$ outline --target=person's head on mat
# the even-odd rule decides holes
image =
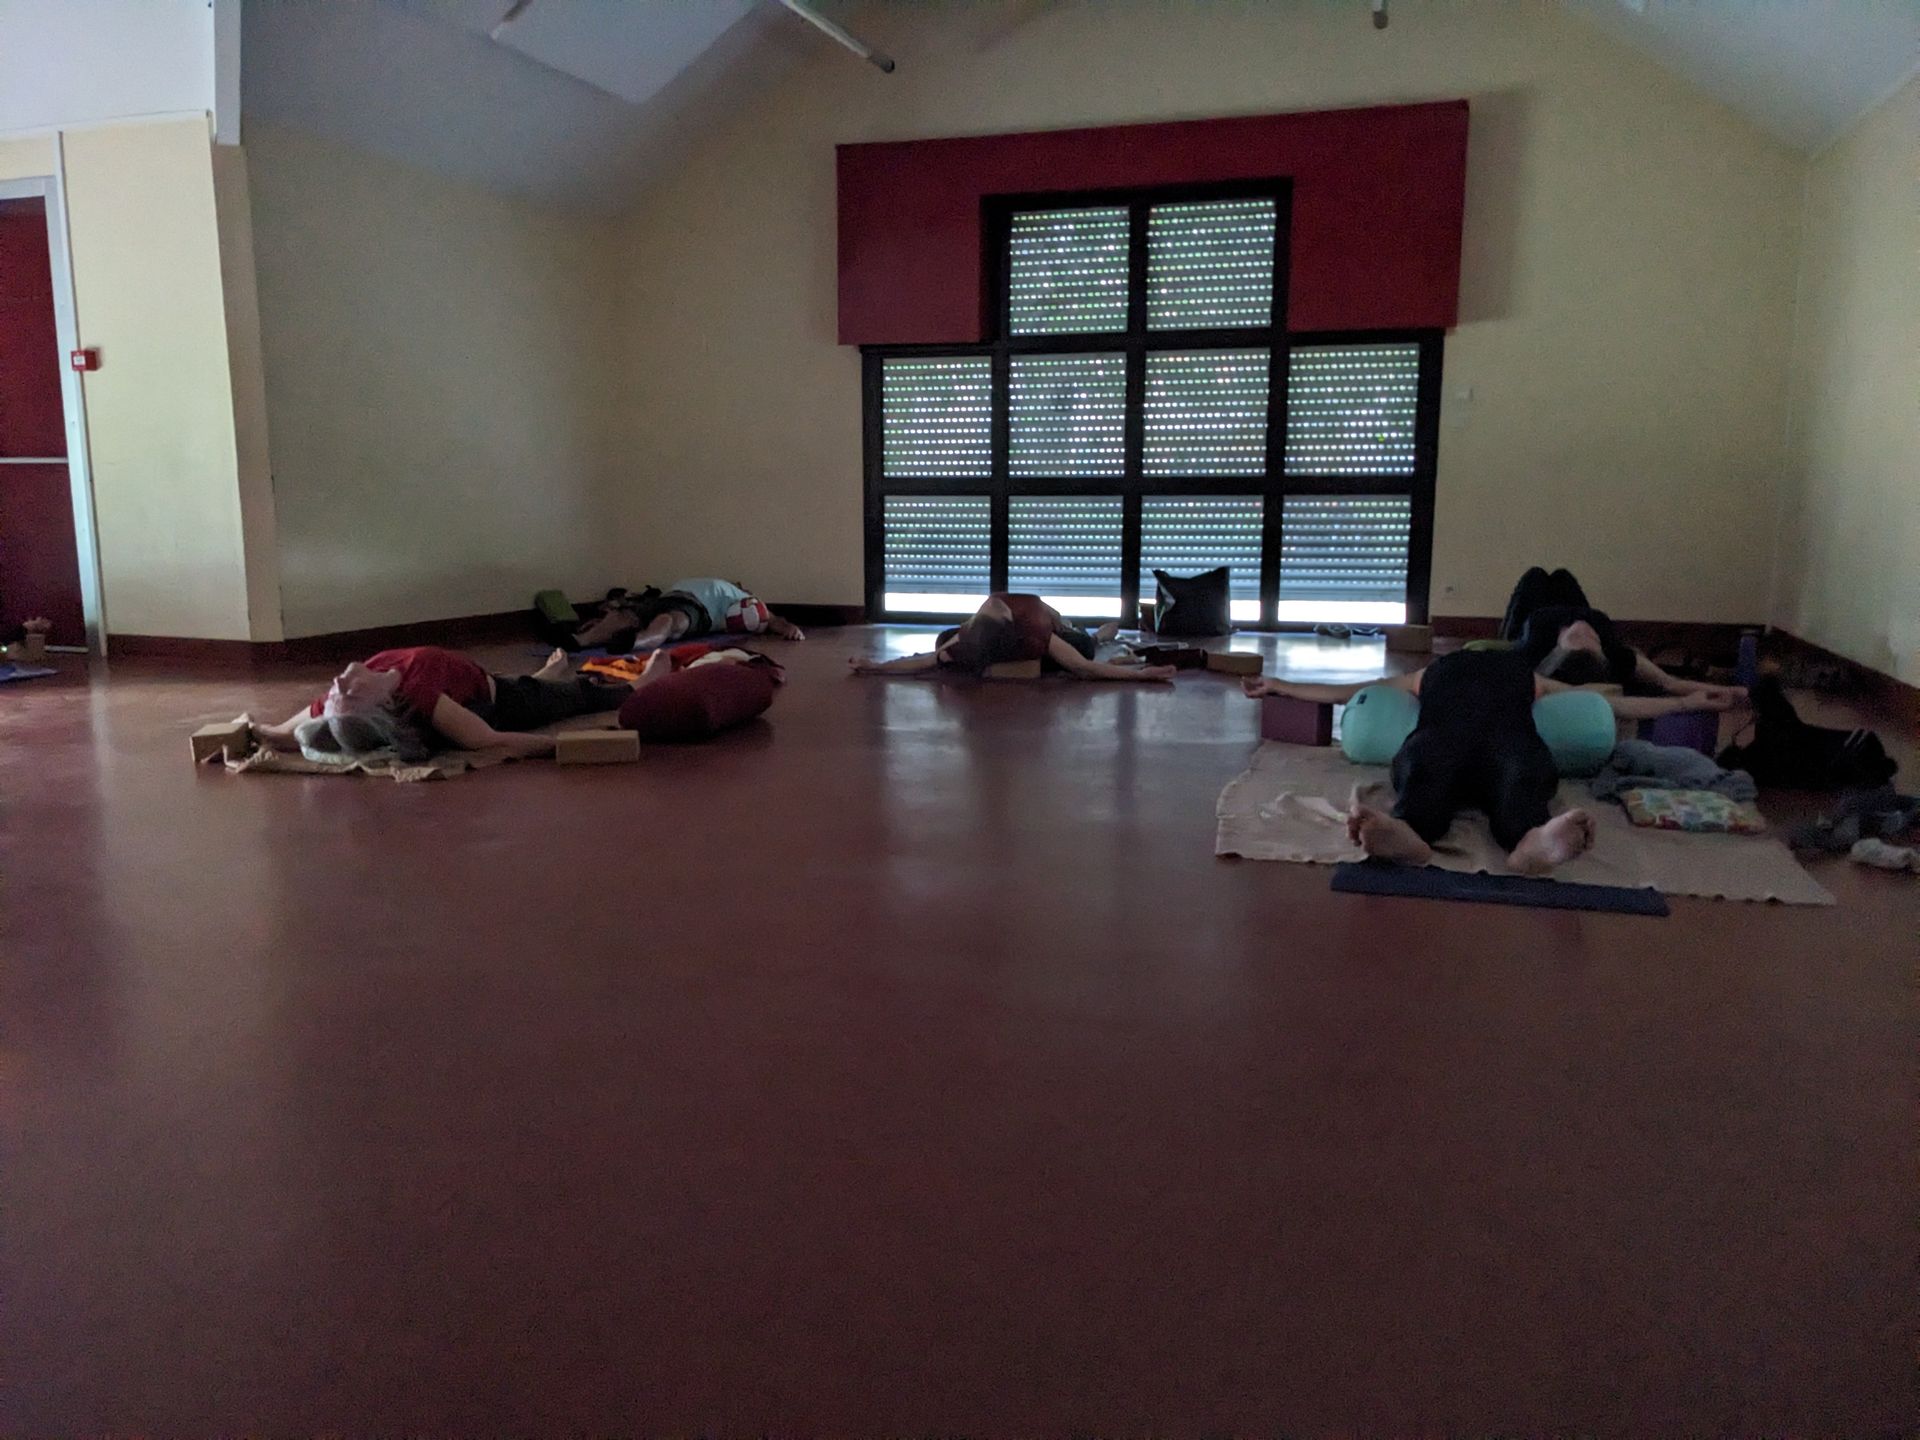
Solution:
[[[1613,666],[1597,632],[1585,622],[1574,622],[1561,631],[1556,645],[1535,668],[1540,675],[1573,686],[1609,683],[1616,679]]]
[[[333,713],[309,718],[296,724],[293,735],[301,750],[327,755],[360,756],[391,752],[408,761],[424,759],[431,751],[413,728],[385,707],[358,713]]]
[[[374,669],[356,660],[348,664],[333,681],[322,703],[321,715],[327,717],[366,716],[391,709],[402,678],[401,673],[393,669]]]
[[[936,642],[935,653],[941,666],[977,671],[997,663],[1021,657],[1022,643],[1010,606],[997,596],[987,600],[976,613],[959,626],[942,632]]]

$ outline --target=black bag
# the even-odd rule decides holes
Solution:
[[[1869,788],[1886,784],[1899,768],[1876,733],[1866,729],[1844,730],[1802,722],[1774,676],[1759,679],[1751,689],[1754,716],[1750,724],[1754,737],[1750,743],[1728,745],[1716,758],[1722,768],[1746,770],[1760,785],[1810,789]]]
[[[1157,634],[1176,636],[1223,636],[1231,633],[1230,610],[1230,570],[1224,566],[1189,578],[1179,578],[1156,568],[1157,596],[1155,630]]]

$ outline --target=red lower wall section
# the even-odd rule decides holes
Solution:
[[[1293,180],[1289,327],[1296,331],[1450,328],[1456,321],[1468,121],[1466,101],[838,147],[839,341],[844,344],[972,343],[983,340],[982,204],[987,197],[1280,178]]]

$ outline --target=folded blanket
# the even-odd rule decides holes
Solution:
[[[1723,794],[1707,790],[1633,788],[1622,792],[1619,798],[1633,824],[1667,830],[1754,835],[1765,833],[1765,819],[1751,802],[1736,801]]]
[[[1735,801],[1752,801],[1759,791],[1751,776],[1743,771],[1724,770],[1710,758],[1685,747],[1662,746],[1639,740],[1624,740],[1617,745],[1605,765],[1590,783],[1591,792],[1598,799],[1617,799],[1627,789],[1713,791]]]

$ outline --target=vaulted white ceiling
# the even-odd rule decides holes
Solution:
[[[245,0],[243,41],[244,109],[248,119],[284,123],[415,166],[543,203],[608,214],[623,211],[649,179],[672,162],[700,130],[830,42],[771,0],[534,0],[493,38],[513,0]],[[1570,11],[1652,58],[1803,152],[1819,150],[1903,80],[1920,60],[1920,0],[1560,0]],[[1336,0],[1259,0],[1269,4],[1327,4]],[[850,0],[821,0],[822,11],[842,11]],[[1370,0],[1337,0],[1362,11]]]
[[[1568,6],[1613,37],[1651,57],[1787,143],[1809,154],[1821,150],[1913,73],[1920,62],[1920,0],[1562,0]]]

